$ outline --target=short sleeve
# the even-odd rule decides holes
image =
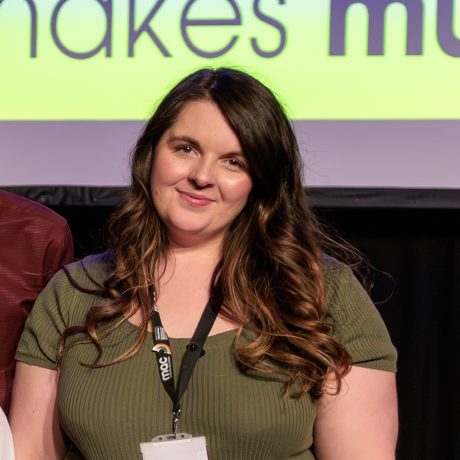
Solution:
[[[54,276],[38,297],[26,322],[25,327],[18,345],[15,358],[19,361],[51,369],[56,369],[56,361],[60,338],[62,333],[69,323],[65,313],[72,301],[74,289],[70,284],[64,271],[60,270]]]
[[[397,352],[391,341],[388,331],[379,313],[366,292],[354,275],[351,269],[337,263],[336,267],[327,269],[325,275],[328,298],[327,299],[327,311],[323,320],[333,325],[332,336],[347,350],[351,357],[353,365],[387,371],[396,372],[396,366]]]

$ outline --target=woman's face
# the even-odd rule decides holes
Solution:
[[[173,242],[191,244],[205,241],[220,240],[231,223],[244,207],[252,187],[252,180],[248,170],[248,165],[239,141],[232,129],[216,104],[207,100],[189,102],[184,105],[175,123],[162,136],[156,148],[151,176],[151,194],[155,208],[166,226]]]

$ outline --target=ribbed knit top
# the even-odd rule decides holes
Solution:
[[[309,396],[294,400],[282,396],[282,378],[244,374],[235,366],[232,350],[235,330],[207,337],[204,355],[198,362],[182,401],[181,431],[197,436],[206,436],[209,458],[226,460],[313,459],[313,426],[315,418],[315,404]],[[93,363],[96,349],[82,333],[67,338],[58,387],[58,408],[61,425],[71,443],[66,459],[109,460],[142,459],[138,443],[148,441],[157,435],[170,433],[172,404],[160,381],[156,362],[152,354],[153,338],[148,335],[140,351],[128,360],[110,366],[94,369],[83,367],[81,363]],[[334,337],[346,347],[356,365],[395,372],[396,353],[382,320],[369,298],[349,269],[330,260],[325,269],[328,291],[328,312],[324,318],[334,324]],[[56,355],[60,334],[68,326],[82,323],[90,306],[103,304],[101,297],[81,292],[73,287],[62,270],[53,279],[38,299],[27,322],[16,356],[19,361],[51,369],[56,368]],[[102,360],[107,361],[119,356],[131,345],[140,330],[126,320],[119,328],[101,341],[103,349]],[[107,276],[109,264],[107,255],[89,257],[69,267],[72,277],[83,287],[94,288],[82,267],[98,282]],[[176,377],[189,339],[171,338]],[[250,335],[243,332],[243,340],[249,340]]]

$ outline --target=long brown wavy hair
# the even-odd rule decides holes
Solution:
[[[223,298],[221,315],[241,326],[235,340],[234,357],[241,369],[285,376],[287,394],[297,398],[308,392],[315,398],[321,395],[326,376],[334,373],[340,390],[340,380],[349,368],[351,360],[346,350],[331,337],[331,326],[321,320],[326,308],[325,282],[320,260],[322,252],[331,241],[321,229],[308,203],[301,181],[302,164],[295,136],[283,109],[271,91],[259,81],[245,73],[234,69],[222,68],[216,70],[202,69],[186,77],[169,92],[146,125],[132,153],[132,179],[126,198],[112,217],[108,227],[112,248],[113,271],[99,291],[111,300],[107,304],[92,307],[87,314],[85,324],[71,327],[64,332],[60,348],[61,359],[66,337],[77,332],[85,332],[98,349],[98,357],[91,367],[107,366],[129,358],[139,350],[147,335],[147,328],[153,306],[150,296],[158,266],[170,249],[166,229],[152,203],[151,190],[151,170],[156,147],[161,137],[172,126],[186,102],[209,99],[217,105],[238,137],[249,165],[253,187],[245,207],[233,222],[224,237],[221,258],[215,270],[211,288]],[[113,330],[137,311],[142,313],[140,332],[132,347],[113,361],[101,363],[100,326],[108,323]],[[243,327],[251,331],[252,341],[240,340]]]

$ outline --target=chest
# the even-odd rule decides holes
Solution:
[[[243,374],[235,367],[231,346],[233,336],[231,332],[208,337],[205,355],[199,360],[182,401],[183,411],[180,430],[196,436],[202,435],[206,436],[210,458],[232,459],[239,458],[286,458],[289,451],[297,458],[306,458],[312,443],[312,435],[315,407],[310,398],[306,397],[299,400],[286,399],[281,395],[282,387],[280,380],[269,380]],[[171,402],[160,381],[157,366],[150,350],[153,342],[149,336],[141,351],[131,359],[115,365],[97,369],[88,369],[79,364],[83,357],[90,358],[92,344],[75,345],[66,351],[59,387],[58,400],[59,415],[63,428],[86,459],[110,458],[114,459],[140,458],[139,443],[148,441],[156,435],[169,433],[171,429]],[[177,378],[180,363],[188,341],[184,339],[172,339],[175,374]],[[122,342],[105,346],[106,358],[121,352]]]

